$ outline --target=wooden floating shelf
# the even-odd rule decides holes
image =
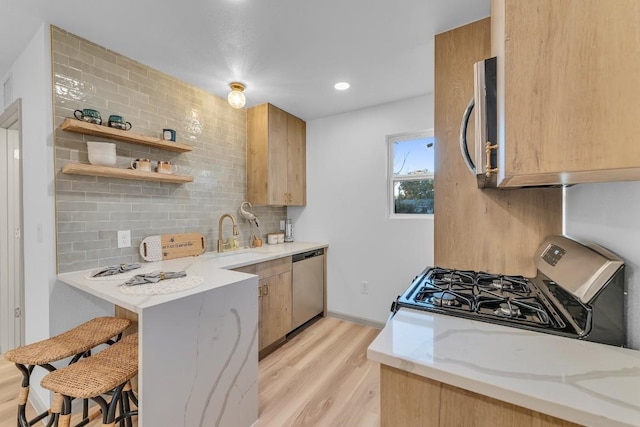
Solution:
[[[173,183],[177,183],[181,184],[193,181],[193,177],[187,175],[167,174],[163,174],[155,172],[148,172],[121,168],[78,163],[67,163],[62,168],[62,173],[69,174],[106,177],[111,178],[150,181]]]
[[[71,118],[66,118],[62,124],[61,129],[66,131],[112,139],[140,145],[148,146],[174,152],[187,152],[192,151],[192,147],[182,143],[163,140],[159,138],[147,136],[128,131],[117,129],[102,125],[99,125]]]

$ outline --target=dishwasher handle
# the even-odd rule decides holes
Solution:
[[[301,261],[318,256],[320,256],[324,255],[324,248],[320,248],[322,249],[317,249],[315,250],[302,253],[296,254],[292,256],[292,262],[297,262]]]

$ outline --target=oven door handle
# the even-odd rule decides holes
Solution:
[[[470,117],[475,105],[475,98],[472,98],[464,112],[462,119],[460,130],[460,141],[459,139],[461,153],[466,165],[474,177],[476,174],[476,167],[474,163],[471,158],[468,148],[467,139],[467,130],[469,123]]]

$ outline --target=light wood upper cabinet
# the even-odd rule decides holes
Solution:
[[[533,256],[540,242],[549,234],[562,234],[562,197],[560,189],[526,189],[509,191],[490,189],[478,190],[476,177],[469,172],[461,156],[458,141],[461,116],[474,92],[473,63],[490,56],[490,19],[486,19],[435,36],[435,174],[434,257],[436,265],[449,268],[490,271],[494,273],[515,274],[534,276],[536,272]]]
[[[247,197],[250,202],[256,205],[301,206],[306,205],[306,123],[300,119],[270,104],[264,104],[247,109]]]
[[[618,0],[614,2],[598,0],[534,0],[528,1],[492,0],[492,56],[497,56],[499,137],[500,151],[498,185],[510,187],[607,181],[640,180],[640,142],[638,138],[638,115],[640,111],[640,18],[640,3],[636,0]]]

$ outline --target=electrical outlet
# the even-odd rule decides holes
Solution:
[[[130,230],[119,230],[118,233],[117,237],[118,241],[118,248],[126,248],[131,247],[131,234]]]
[[[280,220],[280,228],[279,226],[280,231],[285,231],[285,220]]]
[[[369,283],[366,281],[362,281],[361,284],[361,293],[364,294],[368,294],[369,290]]]

